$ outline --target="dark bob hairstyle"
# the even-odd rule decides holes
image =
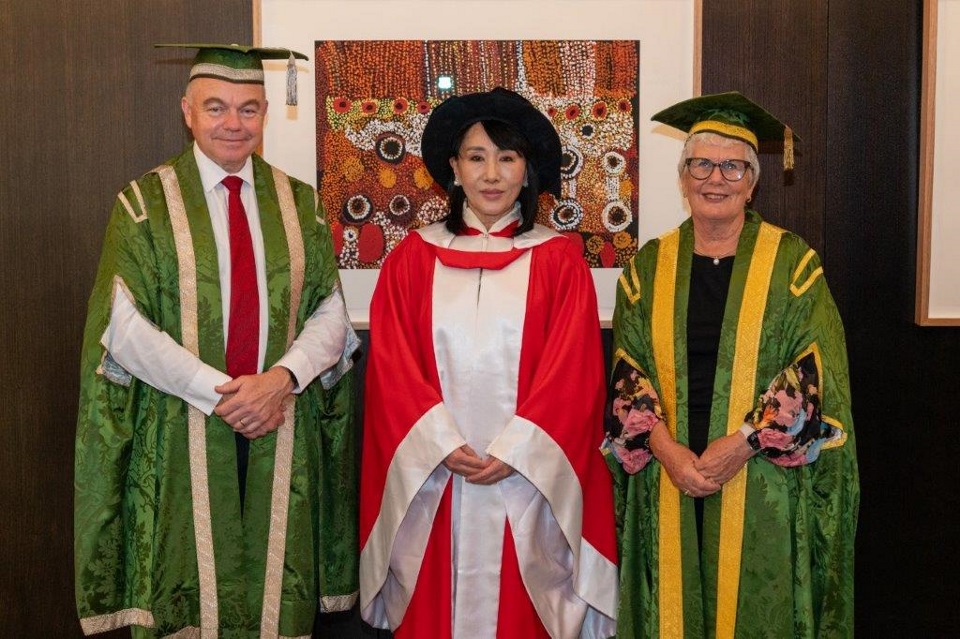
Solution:
[[[455,233],[463,228],[462,212],[465,196],[462,187],[453,184],[454,177],[449,158],[456,157],[465,134],[473,124],[480,122],[490,138],[500,149],[516,151],[526,160],[528,186],[523,188],[520,195],[522,222],[517,234],[531,229],[537,213],[537,200],[540,193],[547,191],[559,197],[561,149],[560,139],[550,120],[525,98],[516,92],[498,87],[490,91],[448,98],[433,110],[425,127],[421,140],[421,151],[424,162],[434,181],[447,191],[451,211],[447,218],[447,228]]]

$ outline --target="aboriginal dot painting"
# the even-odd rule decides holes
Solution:
[[[447,97],[504,86],[525,96],[554,123],[563,146],[561,198],[542,196],[538,222],[576,240],[591,267],[623,267],[637,250],[638,208],[638,105],[639,41],[524,40],[516,41],[320,41],[316,41],[317,183],[327,211],[340,269],[379,268],[385,256],[410,231],[444,218],[446,198],[441,186],[434,184],[421,159],[420,137],[432,109]]]

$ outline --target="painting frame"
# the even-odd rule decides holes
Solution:
[[[310,53],[316,40],[467,39],[640,39],[640,165],[637,180],[640,190],[640,244],[680,224],[688,215],[680,196],[675,160],[680,154],[683,138],[681,133],[650,121],[648,117],[658,110],[699,93],[700,45],[700,0],[597,0],[588,4],[566,0],[253,0],[254,43],[261,46],[284,46]],[[312,61],[298,63],[301,105],[271,110],[262,148],[265,159],[294,176],[316,185],[315,149],[308,148],[315,140],[314,68]],[[349,314],[357,329],[368,327],[369,302],[379,271],[375,269],[342,269],[341,274]],[[620,269],[592,269],[598,297],[598,312],[602,326],[610,326]],[[268,99],[272,105],[283,104],[285,62],[266,62]],[[636,16],[635,20],[610,19],[612,14]]]
[[[960,186],[954,186],[955,180],[936,180],[938,166],[944,169],[960,157],[960,145],[957,141],[957,132],[960,128],[960,117],[944,106],[960,98],[960,46],[953,45],[960,35],[960,10],[953,8],[947,14],[942,10],[948,6],[941,0],[924,0],[920,126],[920,141],[915,320],[919,326],[960,326],[960,293],[955,283],[960,280],[960,265],[950,258],[955,252],[950,249],[960,242],[960,222],[954,222],[945,217],[943,203],[960,193]]]

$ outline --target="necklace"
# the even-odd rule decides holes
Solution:
[[[723,258],[734,255],[736,251],[730,251],[719,255],[713,256],[704,253],[694,249],[694,253],[699,256],[711,258],[714,265],[717,266],[720,264],[720,260]]]

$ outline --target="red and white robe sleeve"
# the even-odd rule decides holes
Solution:
[[[615,634],[618,593],[617,557],[611,483],[603,458],[596,446],[596,435],[601,431],[605,397],[605,375],[595,290],[590,272],[574,244],[558,237],[534,249],[519,371],[517,413],[486,451],[513,467],[548,502],[539,509],[530,508],[523,499],[507,499],[507,511],[524,582],[547,629],[557,636],[549,618],[558,605],[553,598],[575,596],[588,605],[580,637],[606,637]],[[564,576],[555,563],[537,555],[545,540],[556,534],[558,527],[568,546],[569,573]],[[559,576],[569,580],[569,591],[550,582]],[[535,504],[539,498],[527,495]]]
[[[388,618],[405,609],[414,590],[419,566],[414,555],[412,570],[390,570],[391,556],[401,524],[412,510],[430,522],[439,503],[440,493],[421,490],[433,474],[431,485],[443,487],[451,473],[441,464],[448,454],[466,443],[442,402],[439,379],[430,335],[431,309],[430,301],[434,256],[416,234],[412,234],[385,259],[371,303],[370,328],[370,357],[366,373],[360,516],[361,574],[361,610],[366,621],[382,628],[387,620],[394,629],[402,619]],[[424,538],[418,554],[421,558],[428,539]]]

